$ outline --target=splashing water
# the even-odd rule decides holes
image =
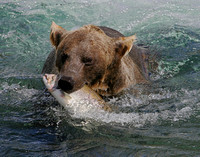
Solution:
[[[200,122],[200,44],[200,25],[199,20],[200,2],[196,0],[185,1],[179,0],[175,1],[151,0],[133,1],[129,0],[117,1],[106,0],[102,1],[97,0],[93,1],[87,0],[76,1],[72,0],[53,1],[34,1],[4,0],[0,2],[1,16],[0,38],[1,42],[0,55],[0,131],[1,151],[0,156],[87,156],[184,156],[200,156]],[[137,43],[149,46],[152,52],[157,52],[160,59],[157,70],[151,75],[153,82],[150,86],[137,85],[126,90],[124,95],[107,99],[108,102],[114,106],[112,112],[107,112],[94,105],[87,102],[75,102],[69,106],[68,110],[62,108],[49,93],[45,92],[40,73],[45,60],[51,49],[49,38],[51,20],[69,30],[74,29],[86,24],[104,25],[113,28],[127,35],[137,34],[138,39]]]

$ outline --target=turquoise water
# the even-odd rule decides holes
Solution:
[[[200,0],[167,0],[115,0],[86,0],[74,1],[64,0],[60,1],[48,0],[41,1],[1,0],[0,5],[1,24],[0,33],[0,144],[0,156],[42,156],[144,156],[200,156],[200,22],[199,18],[200,12]],[[138,94],[132,95],[128,93],[118,98],[111,98],[110,102],[119,107],[114,112],[108,113],[83,104],[76,104],[68,111],[62,109],[50,95],[45,92],[40,73],[46,58],[52,47],[49,41],[49,36],[51,20],[69,30],[74,29],[86,24],[102,25],[113,28],[127,35],[137,34],[138,42],[149,46],[152,52],[157,52],[160,59],[158,68],[152,76],[153,83],[151,87],[137,86]]]

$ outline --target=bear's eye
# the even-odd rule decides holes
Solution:
[[[64,65],[65,61],[69,59],[69,55],[67,54],[62,54],[61,56],[61,60]]]
[[[89,66],[93,64],[92,61],[93,61],[92,58],[84,57],[83,56],[82,61],[86,66]]]

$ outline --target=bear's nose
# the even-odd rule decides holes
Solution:
[[[61,78],[58,82],[58,84],[59,88],[60,88],[64,91],[68,93],[69,92],[74,88],[74,82],[72,78],[70,77],[61,77]]]

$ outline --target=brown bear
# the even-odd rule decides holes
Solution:
[[[108,96],[115,95],[119,93],[123,90],[132,85],[136,84],[140,84],[149,83],[148,71],[147,68],[148,64],[147,49],[139,47],[133,44],[136,39],[136,35],[126,37],[117,31],[113,29],[106,27],[90,25],[83,26],[77,30],[73,31],[68,31],[63,28],[52,22],[50,36],[50,40],[52,44],[55,48],[49,55],[44,65],[42,73],[51,73],[58,74],[59,78],[58,83],[58,87],[67,93],[71,93],[81,88],[86,84],[99,94],[103,96]]]

